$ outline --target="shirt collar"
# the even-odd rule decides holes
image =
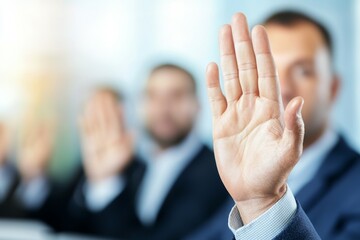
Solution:
[[[182,142],[167,149],[160,152],[157,144],[153,140],[149,140],[143,144],[140,151],[140,155],[147,165],[153,163],[153,161],[161,161],[162,159],[166,159],[170,158],[174,160],[171,161],[177,161],[187,160],[191,160],[195,154],[199,151],[202,145],[200,139],[193,129],[188,135]]]
[[[137,210],[139,217],[143,223],[147,225],[154,222],[161,208],[161,207],[173,185],[177,180],[184,170],[200,150],[202,146],[201,142],[195,133],[191,132],[181,143],[166,150],[161,152],[156,152],[157,149],[149,147],[147,151],[143,151],[142,153],[147,169],[141,184],[138,195],[137,204]]]

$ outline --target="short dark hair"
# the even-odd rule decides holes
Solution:
[[[151,75],[158,71],[170,69],[171,70],[176,70],[182,72],[186,75],[187,75],[189,79],[191,82],[194,92],[196,93],[197,88],[196,83],[196,81],[193,75],[190,71],[183,67],[179,65],[171,63],[162,63],[164,64],[160,64],[152,68],[150,75]]]
[[[263,24],[266,25],[271,24],[275,24],[287,27],[291,27],[301,22],[306,22],[311,24],[317,27],[321,34],[328,48],[330,53],[333,54],[333,45],[331,35],[328,29],[320,22],[312,17],[309,16],[303,13],[292,10],[285,10],[273,14],[263,21]]]

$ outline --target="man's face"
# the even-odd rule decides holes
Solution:
[[[189,134],[194,124],[199,107],[193,84],[189,76],[180,70],[168,68],[158,70],[151,74],[147,82],[145,93],[144,110],[145,126],[147,131],[150,135],[161,147],[165,148],[179,143]]]
[[[337,91],[338,82],[332,71],[331,58],[329,51],[320,32],[312,23],[301,22],[294,26],[289,27],[273,24],[266,25],[268,32],[272,50],[279,75],[281,87],[283,103],[285,107],[293,97],[300,96],[304,98],[304,105],[302,113],[306,129],[304,144],[305,146],[321,134],[327,123],[331,106]]]

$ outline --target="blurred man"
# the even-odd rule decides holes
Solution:
[[[146,84],[144,102],[144,124],[149,137],[146,146],[141,151],[141,160],[134,155],[131,139],[128,135],[124,126],[122,102],[115,98],[113,94],[108,91],[97,91],[91,98],[81,122],[82,130],[83,159],[86,178],[81,187],[77,189],[77,193],[70,206],[71,214],[67,219],[76,220],[68,230],[111,237],[131,239],[180,239],[187,234],[192,231],[213,214],[218,207],[226,199],[227,195],[216,170],[213,153],[204,145],[200,141],[194,131],[194,127],[199,107],[196,95],[195,79],[186,70],[174,65],[167,64],[156,67],[151,73]]]
[[[280,81],[282,100],[284,107],[289,107],[289,102],[297,96],[301,96],[305,100],[302,114],[306,129],[304,137],[304,151],[300,160],[291,172],[288,178],[288,184],[305,211],[319,235],[324,239],[360,239],[360,193],[355,183],[360,181],[360,157],[332,127],[329,122],[331,107],[339,90],[339,80],[333,69],[332,58],[332,42],[329,34],[325,27],[313,19],[300,13],[286,11],[275,14],[267,19],[264,23],[267,30]],[[239,75],[242,91],[251,84],[247,78],[251,77],[250,73],[256,66],[251,56],[248,49],[240,49],[240,45],[244,47],[249,40],[247,35],[246,21],[243,15],[237,14],[233,19],[232,28],[222,30],[222,40],[221,51],[228,49],[233,52],[231,45],[234,40],[236,55],[238,59],[237,68],[231,70],[235,79]],[[227,220],[229,210],[234,203],[230,202],[205,228],[193,236],[198,239],[213,239],[206,234],[218,239],[231,237],[224,224]],[[267,225],[259,222],[275,223],[274,219],[265,218],[252,225],[255,230],[260,223],[262,229],[267,232],[269,238],[276,236],[285,226],[280,227],[276,231]],[[232,214],[228,223],[235,236],[241,236],[246,230],[240,226],[234,227],[235,220]],[[267,76],[262,79],[260,75],[258,88],[262,88],[262,81],[271,81],[271,75]],[[262,231],[248,235],[251,239],[260,239]],[[222,69],[226,73],[231,64],[223,62]],[[256,62],[258,66],[263,63],[257,54]],[[261,167],[254,162],[253,168]],[[242,172],[248,176],[253,170],[249,172]],[[235,38],[231,42],[227,37]],[[271,174],[264,179],[271,179]],[[259,90],[252,85],[256,89],[255,96]],[[268,111],[263,110],[263,116]],[[276,133],[275,128],[270,131]],[[242,113],[241,119],[245,120]],[[240,184],[238,188],[244,188]]]
[[[58,215],[62,220],[62,224],[55,229],[62,231],[78,232],[83,234],[103,236],[127,239],[139,225],[138,221],[133,209],[134,199],[134,182],[137,182],[139,160],[134,156],[132,135],[126,130],[124,119],[124,111],[123,100],[120,94],[113,89],[108,87],[97,87],[85,105],[85,109],[80,118],[80,127],[82,151],[82,168],[68,188],[64,193],[62,197],[64,202],[69,202],[62,213]]]
[[[28,122],[25,131],[26,132],[19,147],[18,162],[18,169],[21,179],[21,183],[19,186],[16,195],[24,206],[30,209],[38,209],[46,200],[51,190],[51,181],[48,172],[48,168],[52,157],[54,140],[54,129],[51,127],[49,122],[33,123]]]
[[[185,69],[176,65],[164,64],[153,69],[147,81],[144,94],[144,117],[145,127],[150,139],[150,145],[142,151],[142,155],[145,160],[146,170],[138,190],[136,202],[136,210],[141,222],[147,228],[148,236],[143,239],[180,239],[197,227],[213,214],[228,196],[216,171],[213,152],[201,142],[194,129],[199,109],[199,104],[196,93],[196,83],[192,75]]]
[[[47,213],[45,209],[52,189],[52,182],[48,175],[48,165],[51,158],[53,146],[53,135],[51,130],[47,123],[37,124],[26,121],[26,128],[25,133],[18,150],[18,157],[17,166],[7,161],[9,157],[9,132],[3,125],[1,128],[1,152],[2,172],[1,177],[4,178],[2,189],[7,189],[8,191],[1,190],[3,201],[0,208],[0,217],[13,218],[33,218],[39,220],[45,221]]]

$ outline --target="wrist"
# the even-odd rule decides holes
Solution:
[[[268,210],[284,196],[286,192],[286,185],[281,186],[276,193],[269,195],[260,197],[256,197],[249,199],[241,201],[237,201],[235,202],[243,223],[245,225],[249,223],[257,218]]]

